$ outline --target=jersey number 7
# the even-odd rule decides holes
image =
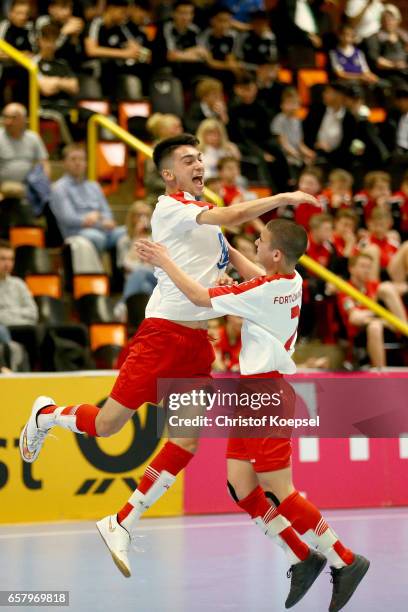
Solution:
[[[286,342],[284,346],[287,351],[291,350],[292,346],[292,344],[296,336],[298,327],[298,323],[297,322],[296,327],[294,332]],[[295,319],[295,318],[299,319],[300,314],[300,310],[299,306],[295,306],[291,308],[291,319]]]

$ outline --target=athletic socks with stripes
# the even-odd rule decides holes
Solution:
[[[37,423],[40,428],[46,430],[56,425],[63,427],[77,433],[86,433],[90,436],[95,437],[97,436],[95,421],[100,409],[96,406],[88,404],[81,404],[75,406],[59,407],[51,405],[44,408],[37,414]]]
[[[345,548],[336,535],[323,518],[317,508],[310,502],[304,498],[296,491],[283,500],[278,506],[268,501],[262,488],[258,486],[245,498],[236,503],[249,514],[264,533],[282,547],[286,554],[291,566],[306,559],[309,554],[309,547],[297,534],[301,534],[323,554],[325,555],[332,567],[339,568],[349,565],[354,561],[354,555],[351,550]]]
[[[137,488],[122,509],[118,512],[117,517],[119,523],[129,532],[142,514],[166,492],[171,486],[175,482],[177,474],[185,468],[194,455],[188,451],[173,443],[169,440],[147,468]]]

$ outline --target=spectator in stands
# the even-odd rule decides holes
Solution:
[[[222,80],[227,89],[231,90],[234,82],[235,76],[243,70],[242,66],[236,56],[236,32],[231,27],[232,16],[230,10],[224,6],[215,5],[211,11],[210,24],[211,27],[205,30],[200,38],[200,44],[209,51],[209,55],[207,64],[212,74],[216,77]]]
[[[86,170],[87,162],[85,148],[79,144],[70,144],[64,150],[64,163],[65,173],[53,186],[52,196],[50,205],[57,222],[63,238],[75,235],[80,235],[91,241],[99,252],[114,248],[125,231],[125,227],[118,227],[115,222],[109,205],[98,183],[94,181],[86,180]]]
[[[155,113],[149,117],[146,126],[147,130],[152,136],[154,145],[157,141],[183,133],[183,127],[180,118],[175,115],[169,114]],[[153,206],[156,204],[158,196],[163,194],[165,190],[164,182],[157,169],[152,159],[146,159],[144,166],[144,184],[146,191],[146,202]]]
[[[296,207],[294,215],[295,221],[307,229],[309,230],[311,218],[315,215],[320,215],[327,210],[327,200],[322,192],[323,182],[323,175],[320,169],[315,167],[307,167],[301,172],[298,183],[298,189],[308,194],[313,195],[317,198],[319,204],[317,206],[306,203],[302,203]]]
[[[279,64],[277,63],[271,62],[257,66],[256,73],[258,92],[257,100],[261,103],[271,119],[280,111],[280,106],[282,93],[287,85],[279,80]]]
[[[135,294],[141,294],[150,295],[152,292],[157,282],[153,272],[153,267],[148,264],[141,262],[134,247],[134,242],[141,238],[150,239],[151,235],[151,227],[150,223],[152,212],[152,207],[142,201],[135,201],[129,209],[126,218],[126,226],[127,232],[119,240],[117,246],[117,259],[118,267],[124,270],[125,276],[125,282],[122,299],[115,306],[115,317],[125,323],[127,319],[126,299]]]
[[[8,18],[0,22],[0,39],[4,40],[21,52],[30,57],[33,53],[35,44],[32,22],[30,21],[31,7],[29,0],[12,0],[8,13]],[[3,91],[2,96],[3,101],[10,100],[17,101],[26,104],[28,99],[28,82],[27,71],[13,62],[8,55],[0,51],[0,59],[5,65],[1,77],[1,85],[3,90],[11,83],[12,91]]]
[[[239,372],[239,355],[241,348],[241,336],[242,318],[234,315],[227,315],[225,318],[225,325],[221,326],[218,332],[218,338],[214,345],[215,352],[218,358],[218,362],[222,364],[222,371]]]
[[[287,162],[285,157],[269,127],[270,123],[269,116],[263,105],[257,99],[258,89],[255,74],[247,73],[237,79],[234,89],[235,96],[230,104],[229,111],[230,121],[228,125],[228,129],[231,140],[237,143],[243,156],[249,156],[256,160],[258,168],[258,179],[262,179],[276,191],[283,192],[287,190],[290,176]]]
[[[65,59],[56,59],[57,44],[59,29],[55,24],[50,23],[43,26],[39,34],[38,42],[39,48],[39,54],[35,58],[38,68],[38,80],[41,96],[41,117],[55,119],[59,124],[62,138],[66,145],[72,142],[72,136],[67,124],[70,120],[69,112],[74,106],[75,97],[79,92],[79,80]]]
[[[200,122],[196,135],[200,143],[199,148],[202,153],[202,157],[205,167],[205,175],[207,179],[218,176],[218,163],[222,158],[229,157],[233,157],[238,160],[241,156],[237,145],[229,141],[224,125],[218,120],[214,118],[210,118]]]
[[[381,208],[374,208],[371,213],[367,223],[369,232],[359,243],[358,247],[361,252],[367,253],[368,248],[373,261],[372,270],[373,278],[378,280],[383,279],[389,279],[387,269],[393,257],[399,249],[400,243],[396,238],[395,233],[391,233],[393,222],[392,216],[388,210]]]
[[[154,51],[155,63],[163,66],[169,63],[175,76],[179,78],[189,87],[193,78],[200,74],[205,74],[205,67],[210,57],[208,50],[199,43],[200,30],[194,23],[194,3],[189,0],[177,0],[173,7],[172,19],[164,23],[158,32],[155,40]]]
[[[355,32],[351,25],[344,23],[340,26],[338,34],[338,43],[336,48],[330,51],[329,55],[332,70],[334,74],[335,78],[348,81],[360,81],[367,84],[372,84],[378,82],[378,77],[370,70],[363,52],[355,46]]]
[[[134,67],[134,72],[141,81],[146,95],[148,91],[149,80],[151,75],[151,69],[150,65],[152,61],[152,56],[151,43],[149,40],[144,27],[148,19],[150,8],[149,3],[145,0],[136,0],[135,2],[131,2],[128,9],[129,18],[125,25],[125,29],[129,34],[130,39],[140,46],[140,52],[137,59],[137,63]]]
[[[332,235],[332,244],[334,248],[336,256],[332,266],[332,271],[341,276],[347,279],[348,273],[348,259],[352,256],[358,255],[357,238],[356,232],[358,221],[357,215],[351,209],[341,209],[337,211],[334,223],[334,231]]]
[[[310,220],[310,229],[308,246],[306,254],[326,268],[330,267],[331,258],[333,257],[334,251],[332,243],[333,233],[333,220],[331,216],[325,213],[321,213],[313,216]]]
[[[391,175],[382,171],[373,171],[366,174],[364,181],[364,188],[354,196],[354,203],[357,211],[362,218],[362,220],[366,225],[373,211],[377,207],[383,210],[391,211]]]
[[[221,194],[225,205],[227,206],[255,198],[255,194],[252,193],[245,190],[240,186],[239,181],[241,174],[239,160],[235,157],[225,157],[220,159],[217,165],[218,175],[221,181]]]
[[[345,15],[354,29],[356,34],[356,42],[358,43],[377,33],[380,29],[381,17],[384,6],[383,0],[347,0],[345,8]]]
[[[403,241],[408,240],[408,171],[405,171],[400,185],[398,190],[393,194],[393,199],[399,207],[399,217],[398,230]]]
[[[142,94],[141,80],[135,75],[135,67],[140,55],[144,55],[143,47],[130,37],[130,32],[124,27],[127,17],[128,0],[110,0],[106,7],[102,17],[97,17],[93,19],[86,31],[85,46],[86,55],[90,58],[98,60],[101,72],[101,83],[103,96],[127,99],[139,99]]]
[[[48,14],[39,16],[35,24],[36,31],[38,36],[46,25],[52,23],[56,25],[59,31],[56,46],[55,57],[66,61],[71,68],[76,72],[79,70],[83,53],[83,39],[82,35],[84,30],[85,24],[83,19],[73,14],[73,4],[72,0],[50,0],[48,7]]]
[[[246,31],[250,28],[251,17],[254,12],[263,11],[265,10],[265,0],[223,0],[223,4],[229,8],[234,17],[234,27],[238,30]]]
[[[353,176],[347,171],[340,169],[336,169],[331,171],[328,178],[328,187],[322,192],[327,201],[329,211],[333,214],[336,210],[353,207],[353,193],[352,189],[353,185]]]
[[[198,82],[195,91],[196,100],[193,101],[186,115],[185,121],[186,127],[191,133],[195,133],[199,125],[204,119],[211,118],[216,118],[226,126],[229,121],[228,113],[224,98],[224,92],[222,82],[217,79],[209,78],[204,78]]]
[[[258,65],[263,65],[273,63],[277,63],[278,57],[276,38],[270,26],[268,16],[265,11],[256,11],[251,13],[250,18],[251,29],[247,32],[241,34],[238,46],[238,58],[245,64],[246,69],[256,69]]]
[[[38,310],[35,302],[31,294],[24,281],[18,277],[11,276],[14,264],[14,249],[7,241],[1,240],[0,243],[0,325],[5,326],[14,340],[24,345],[30,355],[32,367],[38,354],[38,343],[36,330],[35,326],[38,321]]]
[[[347,169],[350,165],[350,148],[354,135],[356,122],[353,116],[345,107],[344,87],[337,83],[332,83],[325,86],[323,93],[323,105],[312,106],[304,122],[305,143],[311,148],[315,150],[318,155],[319,162],[324,163],[331,167],[338,167]]]
[[[25,107],[17,103],[12,103],[5,106],[2,113],[3,121],[3,127],[0,128],[0,182],[8,180],[24,183],[33,167],[37,164],[41,164],[46,175],[50,177],[50,168],[47,151],[39,135],[30,130],[26,129],[27,115]]]
[[[340,312],[347,331],[348,338],[355,347],[366,347],[372,367],[382,368],[386,366],[386,360],[384,344],[384,321],[376,316],[374,312],[362,305],[346,294],[340,292],[337,297]],[[350,258],[349,262],[350,284],[368,297],[375,301],[382,300],[390,311],[406,323],[407,318],[404,307],[397,291],[391,282],[380,283],[370,280],[371,273],[372,259],[369,255],[360,254]]]
[[[305,67],[311,67],[315,66],[315,51],[322,48],[322,39],[320,35],[318,22],[314,11],[315,5],[307,0],[282,0],[278,3],[274,19],[275,29],[280,54],[286,58],[288,65],[295,69]]]
[[[408,85],[396,89],[394,96],[394,106],[387,115],[383,128],[383,137],[387,147],[391,153],[390,168],[394,174],[400,175],[400,171],[406,169],[408,162]]]
[[[379,31],[372,36],[366,41],[368,57],[371,62],[373,70],[382,77],[390,80],[397,85],[402,84],[406,81],[408,74],[408,53],[407,49],[408,37],[408,32],[400,30],[401,18],[401,14],[398,8],[392,4],[385,4],[383,10],[381,21],[381,27]]]
[[[0,186],[0,239],[8,239],[10,228],[16,226],[27,226],[34,225],[34,218],[29,204],[25,196],[25,191],[24,186],[20,183],[16,183],[12,181],[4,181]]]
[[[301,168],[305,165],[313,163],[317,153],[305,145],[304,141],[302,124],[298,116],[300,105],[299,97],[296,88],[289,87],[283,91],[281,101],[281,112],[273,119],[272,126],[272,132],[278,137],[278,141],[286,157],[294,183],[297,179]]]

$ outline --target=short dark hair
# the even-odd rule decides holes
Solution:
[[[180,6],[185,6],[185,5],[193,7],[193,9],[195,9],[195,5],[193,1],[191,0],[176,0],[173,5],[173,11],[174,11]]]
[[[0,239],[0,250],[10,250],[14,251],[14,248],[8,240]]]
[[[182,134],[162,140],[154,147],[153,154],[153,160],[155,165],[158,170],[161,170],[163,160],[172,154],[175,150],[181,146],[187,145],[197,147],[199,140],[194,135],[187,133],[182,133]]]
[[[45,40],[52,40],[56,41],[58,38],[60,34],[60,30],[59,26],[55,23],[51,22],[46,24],[41,28],[40,33],[40,38],[44,39]]]
[[[230,156],[225,156],[227,157],[223,157],[218,161],[217,165],[217,169],[218,171],[222,171],[226,164],[232,162],[239,166],[240,166],[240,162],[236,157]]]
[[[235,85],[246,85],[254,83],[256,83],[256,77],[255,73],[251,72],[247,71],[249,72],[244,72],[239,74],[235,79]]]
[[[271,246],[280,250],[283,254],[287,262],[294,265],[298,260],[306,251],[308,239],[306,231],[304,227],[292,221],[285,219],[273,219],[267,223],[266,228],[272,235]]]

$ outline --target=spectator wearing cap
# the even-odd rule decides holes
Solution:
[[[401,14],[398,8],[392,4],[386,4],[382,13],[380,30],[366,41],[368,57],[371,63],[373,70],[380,76],[387,79],[391,79],[394,84],[403,84],[406,80],[408,76],[408,54],[407,50],[408,38],[408,32],[401,30]]]
[[[316,151],[321,162],[326,164],[330,167],[339,167],[347,169],[350,164],[350,148],[354,135],[356,124],[354,117],[347,109],[345,105],[344,87],[336,81],[325,86],[323,93],[323,105],[312,106],[309,113],[304,122],[305,143],[310,148]]]
[[[137,99],[141,97],[142,89],[140,80],[133,72],[141,52],[141,47],[131,36],[124,26],[128,15],[128,0],[110,0],[102,16],[94,18],[86,29],[85,38],[85,52],[89,59],[96,60],[101,76],[102,95],[109,97],[128,99]]]
[[[238,55],[241,61],[245,63],[247,69],[255,69],[260,65],[277,62],[278,56],[276,38],[270,26],[268,16],[265,11],[256,11],[251,14],[251,30],[240,35],[238,50]]]
[[[212,10],[210,16],[210,27],[204,31],[200,38],[200,44],[208,50],[209,54],[207,63],[211,73],[218,78],[222,80],[227,87],[231,90],[233,85],[235,76],[243,69],[236,55],[237,36],[236,31],[232,29],[232,15],[229,9],[224,6],[215,5]]]
[[[194,134],[202,121],[209,118],[213,118],[219,120],[223,125],[227,125],[229,121],[229,117],[227,108],[224,97],[223,83],[220,80],[208,77],[199,81],[196,87],[195,92],[196,100],[193,101],[186,115],[185,122],[187,130]]]

